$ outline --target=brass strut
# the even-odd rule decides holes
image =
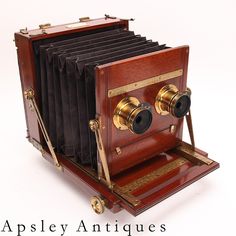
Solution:
[[[99,154],[100,159],[102,163],[102,165],[106,180],[106,183],[111,190],[113,186],[111,183],[109,171],[107,162],[106,155],[103,144],[101,134],[99,121],[96,119],[92,120],[90,120],[89,123],[90,129],[94,132],[95,132],[96,141]]]
[[[187,124],[188,129],[191,142],[192,149],[195,149],[195,143],[194,134],[192,122],[191,110],[190,108],[188,112],[185,116]],[[191,95],[192,93],[190,88],[187,88],[188,93]]]
[[[61,172],[63,169],[58,160],[53,147],[50,139],[46,129],[40,113],[37,105],[35,100],[34,91],[33,89],[29,89],[24,92],[25,98],[29,101],[29,105],[32,110],[34,110],[37,118],[37,120],[43,135],[48,147],[54,162],[55,165]]]
[[[186,115],[186,120],[188,128],[190,138],[192,147],[194,150],[195,146],[194,134],[192,122],[191,112],[189,109],[189,111]]]

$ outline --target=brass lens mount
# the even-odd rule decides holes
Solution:
[[[119,102],[114,111],[113,120],[114,125],[120,130],[127,130],[129,129],[132,133],[141,134],[145,132],[150,126],[152,122],[152,115],[150,105],[147,103],[140,103],[138,99],[134,97],[126,97]]]
[[[156,97],[155,106],[156,111],[161,115],[165,115],[170,114],[175,117],[180,118],[184,116],[188,113],[189,110],[191,105],[191,101],[190,97],[191,93],[190,89],[188,89],[182,92],[180,92],[176,86],[172,84],[168,84],[161,88]]]

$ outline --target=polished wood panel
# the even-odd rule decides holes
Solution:
[[[88,172],[89,170],[84,166],[78,166],[66,158],[60,155],[58,155],[59,160],[63,167],[64,171],[63,173],[78,185],[78,188],[86,188],[91,195],[100,194],[106,201],[106,206],[114,213],[119,211],[125,209],[133,215],[136,216],[146,210],[194,182],[218,168],[219,168],[219,163],[215,162],[209,165],[204,164],[198,165],[187,160],[182,166],[176,166],[173,170],[150,182],[132,192],[133,196],[141,202],[137,206],[133,206],[114,191],[110,190],[105,184],[101,182],[94,176]],[[169,164],[180,158],[185,158],[173,149],[162,154],[154,156],[154,158],[148,160],[139,165],[134,166],[128,170],[121,173],[112,178],[112,182],[117,186],[121,187],[129,184],[146,175],[150,174],[151,172]],[[47,151],[42,155],[49,161],[53,163],[51,156]],[[195,151],[207,157],[207,153],[196,148]],[[81,184],[82,182],[87,185]]]
[[[162,116],[157,113],[154,106],[157,93],[165,84],[175,84],[180,91],[185,91],[187,84],[187,70],[189,46],[183,46],[181,47],[168,49],[122,60],[97,67],[96,75],[96,108],[98,116],[101,118],[102,134],[104,145],[106,151],[110,174],[114,175],[132,166],[141,162],[145,159],[151,158],[158,153],[165,151],[173,147],[177,146],[182,138],[183,119],[177,119],[170,115]],[[152,125],[144,134],[140,135],[131,133],[129,130],[121,131],[117,129],[113,123],[113,116],[115,108],[121,99],[131,96],[136,97],[142,102],[148,102],[151,106],[153,117]],[[175,78],[141,88],[119,95],[108,98],[108,91],[112,89],[132,83],[138,82],[159,75],[175,71],[183,68],[183,75]],[[175,124],[177,128],[175,133],[170,133],[170,126]],[[118,146],[122,152],[118,156],[115,150]]]
[[[23,34],[20,32],[16,33],[28,39],[30,39],[35,41],[37,40],[50,38],[59,36],[63,35],[67,35],[80,32],[92,30],[111,26],[118,26],[118,25],[125,29],[128,29],[128,20],[125,20],[117,18],[113,19],[109,18],[102,18],[98,19],[94,19],[89,21],[83,22],[75,22],[66,24],[51,26],[45,29],[39,29],[29,30],[27,34]],[[79,25],[76,27],[69,27],[73,25]]]
[[[30,110],[29,106],[24,97],[24,91],[31,88],[34,89],[35,93],[35,98],[38,104],[39,98],[38,100],[38,95],[36,87],[36,77],[35,70],[34,57],[31,40],[30,40],[23,35],[16,33],[15,36],[15,42],[17,49],[18,60],[20,76],[21,80],[22,92],[23,100],[25,109],[25,113],[27,126],[27,137],[30,139],[34,139],[39,142],[43,142],[41,138],[41,134],[40,133],[38,124],[37,119],[34,113]]]

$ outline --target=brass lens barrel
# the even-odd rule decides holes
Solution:
[[[155,106],[156,110],[159,114],[164,115],[170,114],[175,117],[180,118],[186,115],[188,112],[190,108],[191,103],[190,96],[190,90],[187,90],[183,92],[178,91],[177,87],[174,85],[170,84],[163,87],[161,89],[158,93],[156,99]]]
[[[121,130],[125,130],[129,129],[132,132],[137,134],[141,134],[145,132],[150,126],[152,121],[152,113],[151,113],[149,104],[144,105],[139,102],[137,98],[133,97],[128,97],[123,99],[122,99],[118,104],[114,112],[113,121],[114,125],[119,129]]]

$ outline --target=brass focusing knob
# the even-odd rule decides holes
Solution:
[[[190,109],[191,101],[190,97],[191,93],[190,88],[183,92],[180,92],[175,85],[170,84],[165,86],[161,88],[156,97],[155,106],[156,110],[159,114],[164,115],[170,114],[174,116],[175,117],[180,118],[186,115]]]
[[[129,129],[132,132],[137,134],[141,134],[145,132],[150,126],[152,122],[152,115],[150,105],[147,103],[140,103],[138,99],[134,97],[126,97],[120,101],[114,111],[113,120],[114,125],[120,130],[125,130]]]
[[[104,199],[100,198],[102,197],[97,196],[93,196],[90,201],[91,201],[91,203],[92,209],[96,212],[94,213],[101,214],[104,212],[105,208],[105,203]]]

